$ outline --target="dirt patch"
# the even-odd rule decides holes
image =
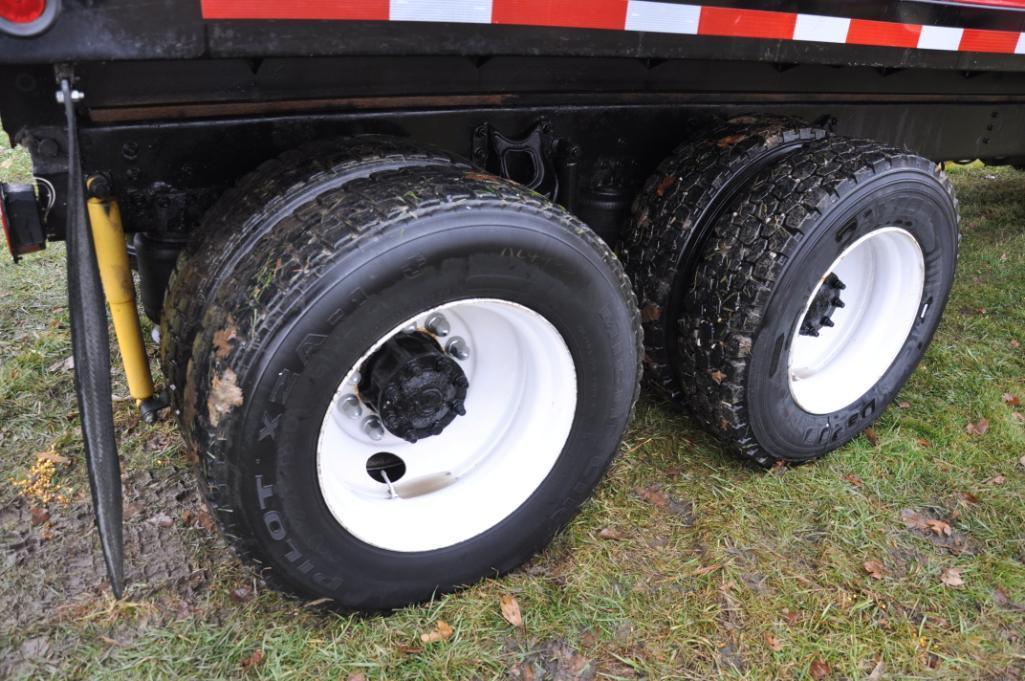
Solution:
[[[23,498],[15,495],[0,506],[0,546],[4,547],[0,577],[0,600],[6,608],[0,626],[0,677],[15,675],[26,656],[39,662],[50,646],[46,633],[67,618],[77,616],[110,595],[90,502],[83,500],[64,507],[51,503],[45,523],[34,522],[33,506]],[[205,513],[191,472],[168,468],[153,472],[145,471],[130,475],[124,482],[125,502],[125,563],[128,601],[155,596],[191,603],[205,587],[215,566],[232,558],[220,537],[196,521]]]

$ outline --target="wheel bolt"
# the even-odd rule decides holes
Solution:
[[[412,334],[417,331],[417,327],[415,323],[413,323],[403,328],[402,331],[403,334]]]
[[[382,439],[384,435],[384,428],[379,418],[373,415],[367,417],[362,424],[363,431],[374,441],[378,441]]]
[[[460,360],[465,360],[469,358],[471,353],[468,344],[460,337],[454,337],[446,344],[446,351],[453,356]]]
[[[362,406],[358,397],[351,394],[344,397],[340,403],[340,407],[343,414],[349,418],[355,419],[362,415]]]
[[[359,371],[355,371],[349,379],[349,383],[353,385],[358,385],[361,380],[361,375]]]
[[[428,331],[439,337],[444,337],[448,335],[451,329],[450,325],[445,316],[439,313],[433,313],[427,320],[425,324]]]

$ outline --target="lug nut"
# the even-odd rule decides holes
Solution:
[[[361,374],[358,370],[352,374],[348,382],[353,385],[358,385],[361,380]]]
[[[362,406],[358,397],[351,394],[344,397],[340,403],[340,407],[343,414],[349,418],[355,419],[362,415]]]
[[[380,420],[377,416],[368,416],[363,422],[362,427],[367,436],[373,440],[378,441],[382,439],[384,435],[384,428]]]
[[[415,323],[413,323],[403,328],[401,332],[408,335],[417,332],[417,327]]]
[[[454,337],[446,344],[446,351],[453,356],[460,360],[465,360],[469,358],[471,353],[468,344],[460,337]]]
[[[433,313],[427,320],[425,324],[428,331],[437,336],[444,337],[448,335],[451,329],[450,325],[445,316],[439,313]]]

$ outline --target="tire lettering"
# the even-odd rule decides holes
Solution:
[[[276,431],[282,415],[280,413],[271,418],[268,413],[265,412],[261,418],[262,425],[258,434],[258,441],[262,441],[269,438],[273,441],[276,439]]]
[[[257,492],[259,505],[261,510],[266,510],[266,500],[273,496],[273,485],[263,485],[263,475],[257,475],[256,480]]]
[[[277,511],[269,511],[264,514],[263,519],[266,528],[273,540],[279,541],[285,538],[287,534],[279,514]]]

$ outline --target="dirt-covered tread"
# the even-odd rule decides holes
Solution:
[[[765,467],[778,460],[760,447],[750,427],[746,389],[752,345],[763,321],[763,313],[786,262],[813,222],[873,177],[901,167],[932,173],[957,207],[952,186],[945,174],[933,162],[903,150],[884,147],[873,141],[833,137],[811,143],[799,153],[783,159],[754,179],[726,216],[719,221],[704,248],[695,273],[695,284],[688,294],[680,327],[687,330],[686,342],[680,344],[684,380],[695,386],[690,409],[729,451]]]
[[[472,169],[453,166],[400,168],[375,173],[318,194],[315,203],[286,216],[274,231],[247,245],[245,257],[234,260],[208,301],[191,354],[186,396],[179,422],[200,453],[200,485],[223,532],[238,553],[275,589],[304,596],[266,565],[252,536],[233,478],[237,473],[228,453],[237,448],[243,408],[232,408],[220,414],[212,406],[224,397],[217,393],[228,376],[242,398],[250,388],[248,381],[270,343],[295,310],[295,301],[305,299],[317,281],[304,273],[327,270],[335,261],[386,231],[436,212],[465,211],[497,205],[543,214],[560,228],[586,241],[618,277],[617,289],[632,312],[638,376],[642,343],[639,316],[632,287],[618,259],[605,243],[565,210],[521,186]],[[220,344],[224,329],[230,329],[231,343]],[[630,404],[637,401],[639,386]]]
[[[378,135],[367,135],[315,142],[287,152],[262,164],[225,193],[205,215],[202,223],[179,257],[169,283],[162,314],[162,366],[171,390],[174,408],[181,409],[188,360],[206,302],[222,283],[225,273],[273,221],[270,217],[301,200],[310,183],[334,179],[339,185],[370,173],[407,166],[441,165],[468,167],[467,162],[453,155],[410,140]]]
[[[684,293],[692,286],[693,263],[712,224],[734,195],[767,163],[811,141],[825,136],[827,132],[796,119],[781,117],[738,117],[704,130],[696,138],[681,145],[659,165],[636,198],[619,253],[632,280],[641,306],[645,340],[645,380],[662,395],[684,405],[693,397],[692,385],[678,373],[676,346],[680,339],[677,323]]]

